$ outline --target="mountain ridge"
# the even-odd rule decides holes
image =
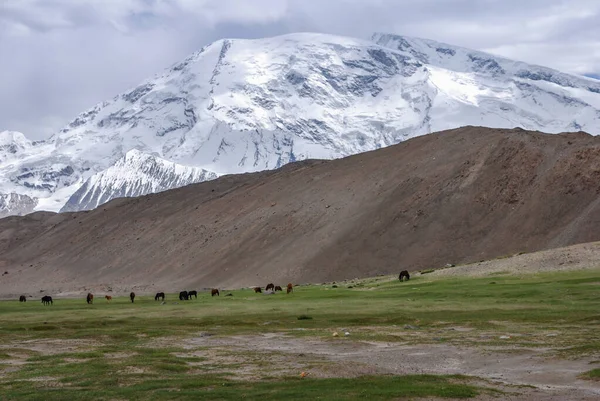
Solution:
[[[397,145],[334,160],[304,160],[277,169],[246,174],[227,175],[197,184],[135,198],[115,199],[91,211],[64,213],[37,212],[27,216],[0,218],[0,267],[10,273],[2,277],[2,292],[39,291],[79,291],[90,286],[138,286],[146,291],[160,290],[174,292],[182,288],[239,287],[277,282],[323,282],[442,267],[448,263],[457,264],[471,263],[523,252],[529,252],[600,240],[600,138],[582,132],[551,134],[530,131],[467,127],[412,138]]]

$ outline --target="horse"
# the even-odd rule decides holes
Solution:
[[[179,294],[179,299],[182,300],[187,300],[189,299],[189,295],[187,291],[181,291]]]
[[[133,292],[131,292],[130,295],[131,302],[134,303],[135,293]]]
[[[282,291],[282,287],[280,286],[275,286],[274,288],[274,292],[278,291]]]
[[[105,298],[107,301],[108,302],[112,300],[112,296],[108,295],[105,295]]]
[[[274,290],[274,286],[275,287],[273,283],[269,283],[266,287],[265,289],[266,291],[273,290]]]
[[[155,301],[157,301],[160,297],[163,302],[165,298],[165,294],[164,292],[160,292],[158,293],[157,293],[155,297]]]
[[[93,298],[94,298],[93,294],[89,293],[88,292],[86,300],[87,304],[93,304]]]
[[[407,282],[410,278],[409,272],[406,270],[402,270],[399,275],[399,279],[401,282],[405,280],[404,279],[405,277]]]
[[[212,289],[211,292],[211,296],[218,295],[216,296],[220,296],[219,290],[217,289]]]
[[[197,291],[193,290],[192,291],[188,291],[188,298],[189,296],[190,300],[193,295],[197,300]]]
[[[49,305],[53,304],[53,301],[51,296],[44,296],[43,298],[42,296],[41,302],[45,305]]]
[[[262,291],[261,287],[255,287],[254,290],[255,293],[262,293]]]
[[[19,297],[19,302],[26,302],[26,296],[22,295]]]
[[[292,283],[288,283],[287,288],[287,294],[290,294],[288,293],[293,292],[293,287]]]

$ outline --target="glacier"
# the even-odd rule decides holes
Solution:
[[[0,194],[20,194],[36,200],[35,210],[74,211],[96,207],[115,197],[140,195],[214,178],[226,174],[250,172],[276,168],[293,161],[307,159],[333,159],[392,145],[416,136],[467,125],[536,130],[553,133],[568,131],[600,132],[600,81],[429,40],[389,34],[377,33],[367,40],[323,34],[298,33],[262,39],[223,39],[208,45],[139,85],[85,111],[47,140],[34,142],[13,131],[0,132]]]

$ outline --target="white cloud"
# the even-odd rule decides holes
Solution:
[[[45,137],[59,128],[78,113],[134,85],[182,58],[209,42],[224,37],[262,37],[297,31],[317,31],[365,38],[375,31],[417,36],[488,51],[508,57],[582,74],[599,74],[600,65],[600,0],[269,0],[1,0],[0,6],[0,129],[18,129],[35,138]]]

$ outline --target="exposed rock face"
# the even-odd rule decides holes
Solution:
[[[38,201],[37,198],[30,198],[29,196],[12,193],[8,194],[0,194],[0,219],[7,216],[14,215],[21,216],[32,212],[36,206]]]

